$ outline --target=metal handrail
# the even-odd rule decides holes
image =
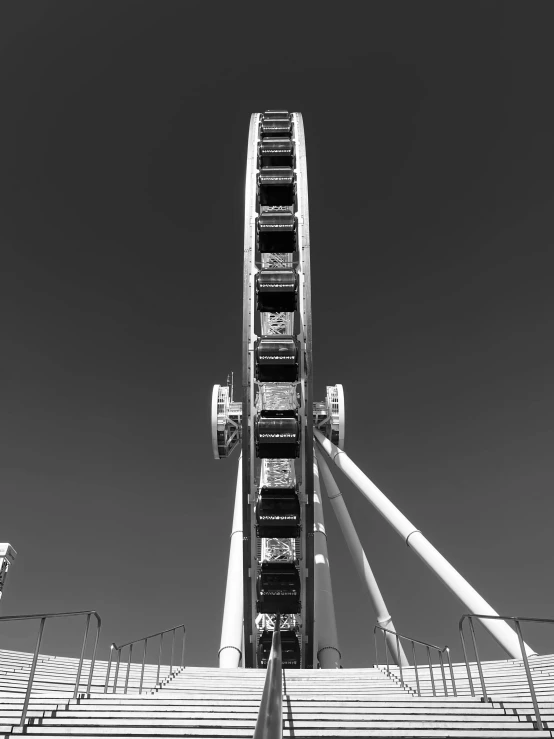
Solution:
[[[525,669],[528,684],[535,712],[536,720],[534,724],[538,730],[542,730],[543,724],[538,703],[521,628],[520,622],[550,623],[554,623],[554,619],[547,619],[520,617],[493,615],[465,614],[460,618],[459,625],[459,630],[471,694],[475,698],[475,692],[465,642],[463,631],[463,624],[466,618],[469,622],[474,651],[483,694],[483,700],[489,701],[485,681],[476,641],[473,619],[490,619],[508,621],[514,622]]]
[[[144,643],[142,661],[141,673],[139,687],[139,694],[142,693],[147,649],[148,641],[153,638],[160,637],[157,668],[156,685],[159,685],[160,670],[164,635],[171,632],[173,633],[172,641],[169,676],[173,676],[173,666],[176,631],[182,628],[183,632],[180,667],[184,667],[185,646],[186,628],[184,623],[174,627],[131,641],[119,646],[114,643],[111,644],[108,664],[104,688],[104,693],[108,692],[112,661],[114,650],[118,653],[113,688],[113,693],[116,693],[121,659],[121,653],[124,648],[129,647],[126,676],[124,687],[124,694],[127,694],[131,663],[133,645],[142,642]]]
[[[272,640],[272,646],[268,662],[264,688],[254,734],[252,739],[282,739],[283,733],[282,702],[282,658],[280,624],[280,615],[277,615]]]
[[[0,622],[9,621],[31,620],[40,619],[40,624],[25,696],[20,723],[22,727],[25,722],[38,660],[39,652],[44,630],[46,619],[55,618],[81,616],[86,615],[87,617],[78,668],[73,698],[77,698],[89,629],[91,616],[95,616],[97,623],[96,633],[87,686],[87,693],[91,693],[91,687],[92,679],[96,658],[96,654],[101,627],[101,619],[99,615],[95,610],[89,611],[63,612],[8,616],[4,616],[0,617]]]
[[[421,692],[417,660],[416,659],[415,644],[426,647],[433,696],[437,696],[435,681],[433,673],[431,657],[431,649],[436,650],[438,654],[442,678],[443,687],[445,696],[449,696],[444,664],[443,654],[446,653],[448,660],[453,696],[457,697],[457,692],[450,650],[448,646],[441,648],[435,645],[419,640],[414,639],[390,630],[377,624],[374,628],[374,635],[376,662],[378,664],[377,630],[382,631],[386,657],[387,673],[392,674],[389,668],[389,658],[388,651],[389,647],[387,641],[386,634],[390,634],[396,638],[396,642],[397,654],[400,654],[400,638],[410,642],[412,646],[412,655],[414,664],[417,693],[421,698]],[[399,658],[398,664],[400,675],[400,680],[403,688],[407,687],[404,681],[402,662]]]

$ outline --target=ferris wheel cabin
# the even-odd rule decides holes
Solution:
[[[299,363],[299,349],[297,340],[293,336],[275,335],[261,337],[256,341],[255,350],[256,372],[256,379],[261,382],[294,382],[298,381]]]
[[[256,507],[256,517],[257,533],[258,537],[294,538],[299,536],[301,511],[299,499],[295,488],[270,488],[263,486],[260,491]]]
[[[257,300],[257,310],[260,312],[294,312],[297,308],[298,282],[298,275],[294,270],[286,269],[269,269],[260,271],[256,274],[255,285]]]
[[[257,613],[282,614],[297,614],[301,612],[300,593],[301,586],[299,572],[294,562],[273,562],[261,562],[261,570],[257,580]]]
[[[256,454],[258,458],[272,459],[295,458],[300,455],[300,427],[297,410],[262,410],[256,418],[255,433]]]

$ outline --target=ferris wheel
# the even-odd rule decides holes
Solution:
[[[314,531],[324,533],[322,527],[314,529],[314,427],[338,444],[344,438],[344,399],[341,385],[329,387],[324,401],[314,403],[312,385],[312,326],[309,219],[305,136],[301,113],[269,111],[251,116],[246,171],[243,294],[242,401],[234,401],[232,380],[214,387],[212,398],[212,444],[215,459],[226,458],[239,446],[242,454],[240,490],[242,544],[242,564],[243,662],[246,667],[266,666],[276,619],[280,618],[284,666],[313,668],[317,655],[314,634]]]
[[[394,662],[408,665],[397,637],[394,625],[343,498],[325,460],[333,462],[420,558],[459,599],[470,613],[488,617],[482,623],[511,658],[519,658],[523,651],[514,632],[491,607],[344,452],[345,415],[342,385],[327,386],[325,400],[313,402],[312,325],[309,220],[305,137],[301,113],[269,111],[251,116],[246,171],[243,294],[242,400],[234,401],[232,374],[225,385],[214,385],[212,397],[212,446],[215,459],[223,459],[240,449],[220,653],[220,667],[267,667],[274,630],[281,630],[282,665],[289,668],[340,667],[340,660],[321,496],[320,475],[376,617],[376,628],[381,628]],[[528,645],[522,645],[529,654],[534,653]]]

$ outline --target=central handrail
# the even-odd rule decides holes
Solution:
[[[421,692],[418,668],[415,649],[415,643],[426,648],[428,660],[433,696],[437,696],[435,681],[433,673],[431,657],[431,649],[437,650],[442,677],[444,696],[449,696],[444,665],[443,653],[446,653],[448,659],[453,695],[457,698],[457,691],[449,646],[441,647],[397,633],[377,624],[374,628],[374,635],[376,662],[378,664],[377,630],[382,631],[385,650],[387,673],[391,675],[389,664],[388,651],[389,647],[387,641],[386,634],[390,634],[396,638],[397,653],[400,654],[400,638],[410,642],[412,646],[412,653],[414,665],[417,690],[418,697],[421,697]],[[403,674],[402,660],[399,660],[400,681],[403,688],[407,687],[404,681]]]
[[[176,633],[178,629],[183,629],[181,657],[180,667],[184,668],[185,647],[186,627],[184,623],[177,626],[143,637],[137,639],[118,646],[114,643],[111,644],[108,664],[104,689],[104,693],[108,692],[112,661],[114,650],[118,653],[112,693],[116,693],[121,659],[121,653],[124,648],[129,647],[126,677],[124,687],[124,693],[127,694],[133,648],[132,646],[142,641],[144,645],[143,649],[141,673],[139,687],[139,694],[142,693],[147,649],[148,641],[153,638],[160,637],[157,668],[156,685],[159,685],[160,670],[164,635],[171,632],[173,633],[171,651],[169,675],[173,676],[173,667]]]
[[[526,674],[526,676],[535,712],[536,720],[536,727],[539,731],[543,729],[543,725],[535,689],[533,683],[527,650],[523,638],[520,622],[549,623],[554,623],[554,619],[520,617],[493,615],[465,614],[460,618],[459,625],[459,630],[471,694],[474,698],[475,694],[463,631],[463,625],[466,618],[469,622],[470,630],[484,700],[489,701],[480,658],[478,652],[473,619],[491,619],[509,621],[513,621],[515,626]]]
[[[91,616],[95,616],[97,624],[96,633],[87,686],[87,695],[91,692],[92,677],[96,660],[96,655],[101,627],[101,618],[95,610],[88,611],[62,612],[7,616],[0,616],[0,622],[40,619],[38,634],[22,710],[20,725],[24,726],[27,713],[41,645],[46,619],[80,616],[87,616],[81,652],[79,661],[73,698],[77,698],[82,671],[90,623]]]
[[[280,615],[278,614],[275,620],[275,626],[272,639],[272,645],[267,667],[265,682],[253,739],[282,739],[283,733],[282,702],[282,658],[280,624]]]

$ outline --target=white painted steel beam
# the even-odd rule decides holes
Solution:
[[[469,583],[440,553],[423,535],[356,465],[345,452],[333,444],[316,430],[314,433],[320,446],[330,458],[405,541],[406,543],[461,601],[470,613],[497,616],[496,612]],[[518,659],[522,657],[521,651],[516,633],[502,620],[482,619],[481,623],[510,657]],[[526,653],[530,656],[537,653],[525,644]]]
[[[243,629],[243,580],[242,563],[243,559],[242,490],[242,453],[239,458],[235,502],[231,538],[223,620],[219,657],[219,668],[238,668],[242,655]]]
[[[378,625],[391,631],[397,632],[363,548],[342,495],[321,451],[316,447],[316,453],[320,476],[352,557],[356,571],[364,584],[376,615],[376,620]],[[385,633],[386,642],[394,661],[398,666],[400,659],[403,666],[410,665],[401,646],[398,651],[395,637],[391,634]]]
[[[317,462],[314,457],[314,564],[315,594],[315,636],[317,640],[317,658],[322,669],[331,669],[340,667],[341,655],[338,640],[327,542],[321,496],[320,481]]]

